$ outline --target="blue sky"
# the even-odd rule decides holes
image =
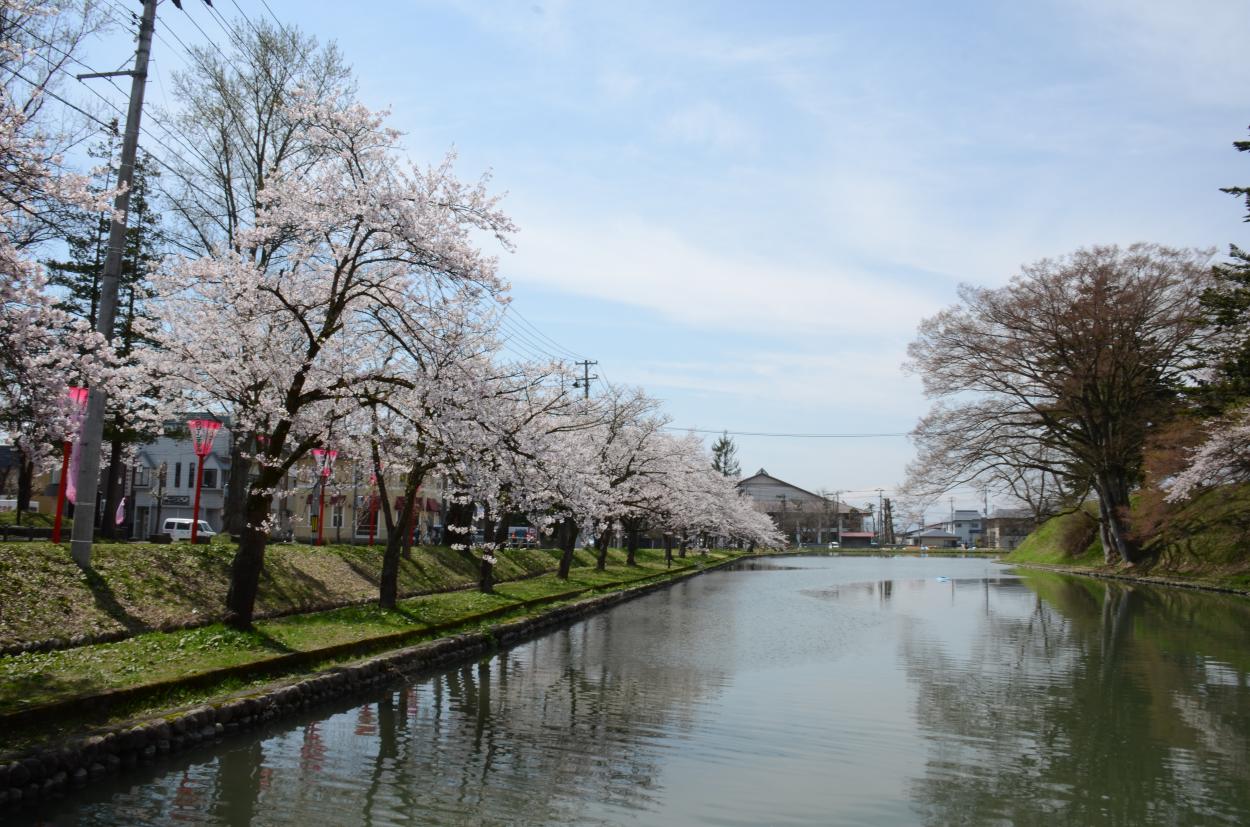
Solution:
[[[1245,239],[1239,204],[1217,188],[1245,182],[1247,167],[1230,142],[1246,137],[1250,64],[1241,57],[1250,6],[1236,0],[1176,4],[1143,0],[905,3],[387,2],[360,4],[268,0],[277,17],[339,44],[359,75],[361,96],[372,107],[389,107],[414,159],[433,162],[454,146],[465,178],[489,169],[521,228],[515,253],[501,255],[519,313],[567,350],[599,361],[599,375],[647,387],[680,426],[748,431],[907,432],[927,407],[917,380],[898,368],[917,321],[954,300],[957,283],[1003,284],[1020,264],[1088,244],[1148,241],[1218,249]],[[913,449],[904,438],[813,440],[740,437],[743,471],[761,468],[809,489],[892,489]],[[159,44],[150,100],[160,103],[174,61]],[[161,22],[190,43],[203,37],[168,3]],[[210,33],[219,31],[197,2],[183,3]],[[258,1],[238,0],[253,18],[268,14]]]

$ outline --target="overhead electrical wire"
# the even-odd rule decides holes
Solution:
[[[684,428],[676,426],[665,426],[665,430],[712,434],[726,434],[730,436],[772,437],[785,438],[840,439],[901,437],[908,436],[908,432],[879,432],[857,433],[804,433],[782,432],[739,431],[719,429]]]

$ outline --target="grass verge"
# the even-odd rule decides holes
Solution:
[[[0,648],[53,638],[69,641],[82,637],[134,634],[221,620],[235,546],[227,541],[207,545],[131,543],[96,543],[89,572],[81,570],[70,557],[68,546],[43,542],[0,543]],[[256,608],[260,617],[311,611],[376,598],[384,549],[379,546],[273,544],[268,549]],[[477,582],[478,562],[472,553],[437,547],[417,547],[400,565],[399,590],[405,596],[471,587]],[[558,559],[553,551],[517,548],[500,554],[495,576],[501,580],[515,580],[553,570]]]
[[[741,554],[733,551],[676,559],[670,573],[660,551],[640,550],[638,567],[625,567],[623,552],[613,550],[607,572],[595,572],[590,554],[579,553],[579,565],[567,582],[550,575],[498,585],[493,595],[470,591],[445,592],[406,599],[392,612],[372,606],[356,606],[260,621],[252,632],[240,632],[217,624],[181,631],[144,633],[125,640],[50,652],[24,653],[0,658],[0,717],[5,715],[0,755],[36,739],[42,740],[93,725],[221,696],[270,681],[283,674],[300,674],[372,653],[535,612],[590,594],[627,588],[652,579],[685,573]],[[123,696],[105,710],[92,711],[92,699],[119,693]],[[50,704],[56,705],[53,719],[44,713]]]

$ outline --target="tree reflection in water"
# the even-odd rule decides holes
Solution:
[[[924,777],[912,782],[912,798],[926,822],[933,824],[1173,824],[1242,823],[1250,808],[1250,693],[1246,693],[1250,662],[1250,606],[1243,600],[1045,574],[1029,574],[1025,580],[1038,596],[1031,616],[992,615],[976,636],[967,660],[950,656],[914,624],[900,644],[909,677],[918,687],[917,718],[932,743]]]

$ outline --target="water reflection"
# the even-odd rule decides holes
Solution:
[[[1021,580],[980,559],[788,558],[784,567],[711,573],[490,658],[364,696],[157,765],[15,819],[56,824],[833,824],[1133,824],[1244,823],[1250,815],[1250,685],[1250,602],[1037,574]]]
[[[918,685],[916,716],[932,741],[924,777],[915,781],[911,791],[927,823],[1038,823],[1044,820],[1076,824],[1175,824],[1242,823],[1250,809],[1250,712],[1245,641],[1250,630],[1250,608],[1243,600],[1030,573],[1025,581],[1037,594],[1029,614],[991,613],[967,656],[951,656],[922,625],[911,625],[900,646],[909,678]]]

